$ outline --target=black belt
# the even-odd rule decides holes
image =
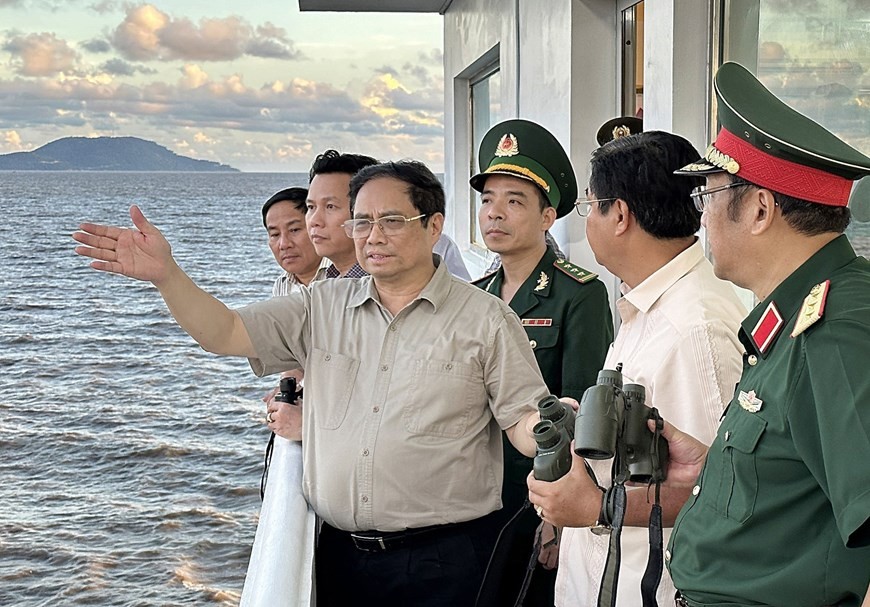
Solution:
[[[485,517],[464,522],[435,525],[392,532],[369,531],[349,532],[332,528],[336,534],[348,537],[358,550],[366,552],[386,552],[402,548],[412,547],[428,541],[434,540],[439,537],[462,531],[482,521]]]

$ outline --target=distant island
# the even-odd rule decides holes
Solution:
[[[30,152],[18,152],[0,155],[0,170],[11,171],[170,171],[187,172],[191,171],[238,172],[235,168],[220,163],[181,156],[154,142],[134,137],[67,137],[49,143]]]

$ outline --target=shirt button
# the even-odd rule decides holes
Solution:
[[[536,340],[530,340],[530,342],[529,343],[532,349],[536,348],[537,344]]]
[[[378,413],[379,411],[379,406],[374,406],[372,410],[373,410],[374,413]]]
[[[756,355],[750,355],[747,360],[747,361],[750,366],[754,366],[757,364],[758,360]]]
[[[395,332],[397,329],[396,325],[391,325],[390,327],[390,331],[393,332]]]
[[[692,490],[692,494],[695,496],[696,496],[700,493],[700,489],[701,489],[699,485],[695,485]]]
[[[364,449],[362,453],[363,456],[367,456],[369,455],[369,451],[368,449]]]
[[[369,498],[367,497],[369,496],[364,495],[361,499],[362,502],[367,503]]]
[[[731,432],[732,431],[726,431],[724,435],[724,439],[726,442],[730,440]]]
[[[666,550],[665,553],[665,560],[669,562],[671,559],[671,554],[669,550]]]
[[[331,359],[331,355],[327,354],[324,358],[325,361],[330,361]]]
[[[389,365],[382,365],[381,367],[381,371],[387,371],[389,367],[387,366]]]
[[[448,370],[452,370],[453,369],[453,365],[452,363],[448,363],[446,366],[447,371]]]

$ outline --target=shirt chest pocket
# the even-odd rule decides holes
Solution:
[[[410,400],[403,411],[402,420],[408,433],[449,438],[458,438],[466,433],[476,402],[479,406],[486,400],[482,377],[476,374],[472,365],[454,361],[424,360],[415,360],[414,383]]]
[[[360,363],[359,359],[314,348],[308,359],[308,372],[312,378],[316,378],[317,386],[317,392],[316,403],[312,402],[309,410],[314,417],[318,425],[326,429],[336,429],[341,425],[346,415]]]
[[[523,326],[529,338],[530,344],[532,348],[536,352],[553,348],[558,344],[559,338],[559,326],[553,326],[540,327],[530,326]]]
[[[722,451],[718,498],[715,503],[716,510],[730,519],[742,523],[749,519],[753,513],[758,491],[757,450],[768,421],[753,414],[739,412],[734,421],[723,433],[721,447]]]

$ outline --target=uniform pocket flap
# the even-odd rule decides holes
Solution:
[[[732,448],[743,453],[752,453],[756,448],[766,428],[768,422],[756,414],[741,411],[732,424],[729,429],[725,430],[724,437],[723,449]]]
[[[545,327],[523,326],[534,349],[553,347],[557,345],[559,337],[559,326],[555,325]]]

